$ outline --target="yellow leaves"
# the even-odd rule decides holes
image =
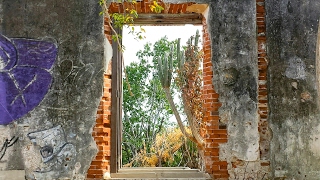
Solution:
[[[183,142],[183,138],[184,138],[182,133],[179,128],[173,128],[175,129],[170,129],[169,132],[165,132],[161,134],[157,134],[156,139],[154,144],[155,148],[155,149],[159,149],[163,151],[164,150],[170,149],[175,146],[181,147],[181,146]]]
[[[132,2],[132,4],[137,4],[137,2],[138,1],[134,0]]]
[[[140,26],[140,31],[144,33],[146,32],[146,30]]]
[[[124,166],[127,167],[177,167],[177,166],[181,167],[200,168],[195,166],[189,166],[193,164],[198,165],[199,155],[195,144],[187,139],[182,133],[178,127],[176,128],[167,128],[166,130],[156,134],[154,141],[151,145],[147,147],[145,142],[142,144],[143,148],[138,150],[138,153],[133,157],[132,161]],[[186,131],[190,133],[191,129],[188,127],[186,127]]]
[[[161,13],[162,9],[163,10],[165,9],[160,5],[156,2],[158,1],[153,1],[153,4],[152,5],[148,5],[150,6],[150,10],[153,12],[157,13]]]
[[[153,13],[155,10],[155,6],[151,5],[150,4],[150,8]]]
[[[133,18],[129,16],[126,16],[125,18],[125,22],[128,22],[132,20]]]
[[[138,14],[136,10],[135,9],[131,9],[129,13],[135,18],[139,17],[138,16]]]
[[[139,152],[135,159],[141,166],[148,167],[153,167],[160,166],[159,163],[169,163],[174,161],[175,152],[179,150],[185,142],[186,140],[179,128],[171,128],[166,132],[158,133],[156,136],[155,140],[150,148],[150,152],[147,152],[146,147]],[[187,131],[191,132],[190,129],[187,128]]]
[[[151,155],[150,159],[149,157],[147,161],[150,166],[152,167],[156,167],[157,163],[158,163],[158,159],[157,155],[153,154],[154,155]]]

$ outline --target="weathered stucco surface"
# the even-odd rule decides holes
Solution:
[[[50,82],[45,94],[34,108],[30,108],[21,118],[14,119],[10,124],[4,123],[0,124],[0,144],[4,143],[6,139],[10,140],[13,136],[19,137],[18,141],[8,148],[0,163],[0,170],[14,170],[25,169],[27,179],[48,179],[65,178],[84,179],[88,168],[97,151],[96,146],[91,135],[99,102],[102,95],[104,64],[104,52],[105,40],[103,32],[103,18],[98,14],[101,10],[96,0],[81,0],[59,1],[45,0],[41,1],[35,0],[12,0],[8,1],[0,0],[0,34],[5,37],[1,40],[2,45],[13,44],[17,54],[17,63],[10,69],[2,66],[1,77],[14,77],[15,87],[19,86],[22,95],[17,96],[14,102],[8,105],[7,109],[25,95],[27,101],[29,97],[38,97],[36,88],[42,88],[43,82]],[[43,68],[41,62],[48,60],[49,54],[53,62],[52,67]],[[0,92],[7,92],[0,95],[1,102],[5,102],[5,97],[9,97],[11,92],[0,88]],[[50,53],[42,46],[46,41],[54,50]],[[33,79],[19,84],[24,72],[26,78],[33,77]],[[47,79],[40,81],[42,70],[48,75]],[[10,85],[0,87],[11,88],[12,84],[2,79],[1,83]],[[28,102],[21,100],[20,105],[29,106]],[[20,64],[28,60],[28,65]],[[26,84],[32,89],[24,88]],[[37,72],[32,69],[42,69]],[[28,70],[22,69],[27,66]]]
[[[270,112],[269,117],[270,126],[273,132],[273,138],[271,144],[271,166],[273,178],[302,179],[319,179],[320,175],[320,156],[319,151],[320,123],[319,108],[317,105],[318,98],[316,81],[319,71],[316,71],[316,60],[316,49],[318,26],[320,14],[320,2],[315,0],[290,1],[266,0],[267,49],[269,62],[269,73],[268,77],[269,91],[268,90]]]
[[[211,2],[210,7],[209,24],[212,43],[212,59],[214,76],[213,83],[215,89],[219,95],[219,100],[222,104],[219,110],[220,121],[227,125],[228,135],[228,142],[220,146],[220,159],[225,159],[228,163],[228,170],[231,178],[235,179],[244,177],[258,179],[263,177],[265,173],[261,170],[260,163],[258,121],[257,99],[258,95],[257,90],[258,77],[257,56],[255,8],[256,6],[255,1],[251,0],[239,1],[229,1],[220,0]]]
[[[6,152],[0,162],[0,171],[6,172],[6,179],[10,170],[24,170],[27,179],[52,179],[65,178],[84,179],[89,165],[96,153],[96,145],[91,136],[91,132],[95,121],[96,112],[102,93],[104,65],[103,61],[111,58],[105,55],[103,49],[111,45],[105,43],[102,16],[99,16],[100,9],[96,0],[73,0],[67,1],[39,0],[0,0],[0,106],[0,144],[8,142]],[[260,144],[258,105],[258,72],[256,10],[256,0],[229,1],[223,0],[202,0],[197,3],[208,3],[210,9],[207,20],[212,43],[213,85],[222,105],[219,109],[219,122],[227,128],[228,142],[220,145],[219,160],[228,162],[227,169],[231,179],[244,179],[248,178],[259,179],[270,177],[270,179],[320,179],[320,152],[320,132],[319,93],[320,66],[316,54],[320,52],[317,45],[320,10],[320,2],[313,0],[290,1],[266,0],[266,13],[268,68],[268,88],[269,124],[272,134],[270,154],[272,167],[260,165],[264,162],[260,156]],[[19,111],[19,115],[10,117],[18,105],[24,110]],[[173,3],[194,2],[193,0],[166,0]],[[3,58],[9,54],[9,60]],[[50,66],[42,61],[50,62]]]

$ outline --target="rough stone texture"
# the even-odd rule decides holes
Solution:
[[[96,0],[82,0],[60,1],[45,0],[41,1],[33,0],[0,0],[0,33],[10,39],[15,38],[30,39],[54,43],[57,48],[57,56],[53,65],[48,71],[52,77],[52,81],[47,93],[39,104],[25,115],[9,124],[0,126],[0,144],[14,136],[18,136],[19,140],[12,146],[7,148],[7,152],[0,162],[0,170],[10,170],[25,169],[27,179],[48,179],[65,178],[84,179],[88,168],[97,151],[96,145],[91,136],[98,105],[102,95],[104,64],[104,48],[105,40],[103,32],[103,18],[98,14],[101,10]]]
[[[226,123],[228,132],[228,142],[220,146],[219,159],[225,159],[228,163],[228,169],[231,179],[244,178],[238,175],[246,174],[247,178],[251,177],[261,179],[264,174],[260,167],[259,139],[258,124],[259,120],[257,103],[258,103],[257,97],[258,95],[257,90],[258,78],[256,32],[256,1],[251,0],[237,1],[231,1],[220,0],[211,2],[210,7],[209,23],[212,45],[212,59],[214,76],[213,79],[213,84],[219,96],[219,100],[222,104],[219,111],[220,120]]]
[[[318,26],[320,13],[320,2],[315,0],[289,1],[266,0],[267,49],[269,62],[268,82],[269,86],[268,92],[270,113],[269,114],[269,121],[273,134],[273,138],[271,144],[271,165],[273,178],[304,179],[319,179],[320,175],[319,167],[320,167],[319,141],[320,133],[319,108],[317,105],[318,96],[317,91],[316,80],[319,73],[316,70],[316,50]]]

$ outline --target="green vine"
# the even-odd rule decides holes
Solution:
[[[107,22],[113,32],[112,39],[117,42],[118,42],[119,46],[119,47],[123,52],[125,49],[125,47],[119,43],[122,38],[122,36],[115,31],[113,27],[120,28],[121,30],[124,26],[129,27],[129,33],[133,35],[134,35],[135,39],[140,40],[144,39],[143,33],[145,33],[145,29],[140,26],[140,29],[137,31],[133,25],[134,25],[134,19],[138,18],[138,12],[134,9],[132,9],[126,8],[123,13],[110,13],[108,7],[109,3],[111,3],[111,0],[99,0],[99,4],[103,9],[101,13],[100,11],[100,14],[105,16],[107,20]],[[159,5],[157,1],[153,1],[153,3],[149,6],[151,11],[156,13],[160,13],[165,9],[160,5]],[[128,2],[132,5],[138,4],[136,0],[128,0],[126,1],[122,0],[118,0],[118,3]]]
[[[99,15],[104,15],[104,16],[107,21],[108,26],[110,27],[113,33],[112,38],[118,44],[118,48],[121,52],[122,53],[125,49],[121,42],[120,44],[120,39],[122,39],[122,35],[118,34],[114,27],[122,29],[124,25],[125,26],[131,26],[130,31],[129,33],[133,34],[135,38],[140,40],[145,38],[146,37],[142,35],[145,31],[140,25],[140,31],[136,31],[133,25],[134,25],[134,18],[138,18],[138,14],[136,10],[127,8],[125,9],[124,13],[114,13],[110,14],[109,11],[108,5],[112,2],[114,1],[110,0],[99,0],[99,5],[103,8]],[[150,10],[156,13],[160,13],[165,9],[161,6],[155,1],[154,0],[152,5],[150,5]],[[134,95],[131,90],[130,85],[128,80],[123,58],[122,59],[122,63],[124,68],[124,72],[126,76],[126,82],[127,82],[130,95],[132,96]],[[132,3],[132,5],[134,5],[138,2],[135,0],[127,0],[126,2]],[[118,3],[122,3],[126,0],[118,0]]]

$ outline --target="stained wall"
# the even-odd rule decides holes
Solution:
[[[270,112],[269,116],[269,121],[273,136],[271,143],[271,170],[273,178],[304,179],[319,179],[320,175],[319,169],[320,165],[319,142],[320,131],[319,110],[318,102],[319,98],[319,88],[318,84],[319,70],[319,59],[316,55],[319,51],[317,43],[320,12],[320,2],[311,0],[295,1],[280,1],[266,0],[266,23],[267,49],[269,62],[268,77],[268,97]]]
[[[0,85],[0,144],[6,144],[6,151],[0,162],[0,171],[19,170],[24,170],[27,179],[85,179],[88,168],[97,151],[96,145],[91,135],[99,102],[102,96],[102,89],[104,69],[104,48],[105,40],[103,32],[103,20],[99,13],[101,9],[95,0],[84,0],[58,1],[45,0],[41,1],[33,0],[12,0],[8,1],[0,0],[0,7]]]
[[[202,1],[209,4],[209,17],[203,22],[204,30],[204,50],[206,55],[204,60],[205,96],[210,97],[205,103],[206,138],[205,163],[206,171],[216,179],[268,178],[275,179],[319,179],[319,145],[318,140],[320,135],[318,95],[319,89],[319,65],[318,32],[320,3],[314,0],[292,1],[257,0],[231,1]],[[24,170],[28,179],[61,178],[101,178],[110,168],[110,125],[111,107],[110,84],[111,74],[105,71],[103,60],[105,41],[102,26],[103,22],[98,4],[94,0],[60,2],[45,0],[41,2],[34,0],[8,1],[0,0],[0,7],[0,104],[0,142],[5,143],[7,138],[7,150],[0,162],[0,171],[17,170]],[[187,6],[173,5],[167,12],[178,13]],[[106,25],[105,30],[107,34],[110,30]],[[191,5],[194,1],[184,1]],[[183,3],[174,1],[169,1],[173,3]]]

